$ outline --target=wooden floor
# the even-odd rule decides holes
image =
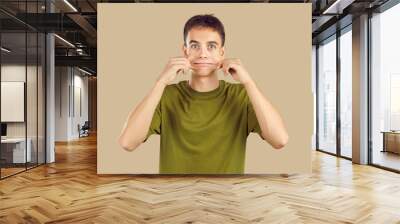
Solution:
[[[354,165],[349,161],[318,152],[313,155],[313,174],[291,175],[196,176],[174,176],[130,175],[96,176],[96,146],[95,135],[69,144],[56,144],[56,163],[39,167],[0,181],[0,223],[180,223],[374,223],[400,223],[400,175],[369,166]]]

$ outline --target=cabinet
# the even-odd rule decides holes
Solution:
[[[400,131],[389,131],[387,132],[382,132],[383,134],[383,152],[390,152],[400,154]]]

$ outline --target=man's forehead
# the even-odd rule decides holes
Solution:
[[[191,29],[188,33],[187,40],[189,43],[208,43],[221,44],[221,38],[219,35],[219,33],[209,28],[193,28],[195,29]]]

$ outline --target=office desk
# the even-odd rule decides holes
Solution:
[[[2,158],[6,160],[6,163],[20,163],[31,162],[31,146],[32,142],[30,138],[27,138],[27,142],[26,155],[25,152],[25,138],[8,138],[4,139],[1,139],[1,147],[2,153],[1,151]],[[24,160],[27,159],[27,161]]]
[[[400,154],[400,132],[398,131],[384,131],[380,132],[383,133],[383,148],[382,152],[390,152]]]

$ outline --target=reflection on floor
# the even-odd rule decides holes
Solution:
[[[56,162],[42,166],[0,181],[0,223],[233,223],[372,223],[399,223],[400,219],[400,193],[400,175],[374,167],[354,164],[350,161],[319,152],[312,152],[312,173],[284,175],[122,175],[97,175],[97,154],[96,137],[92,136],[64,144],[56,144]]]
[[[9,165],[1,164],[6,167],[2,167],[1,170],[1,178],[4,178],[11,175],[21,172],[26,170],[25,164],[18,164],[17,166],[12,164]],[[34,167],[37,165],[34,163],[29,163],[26,165],[28,170],[29,169],[32,167]]]
[[[1,177],[3,178],[11,175],[25,170],[25,166],[24,168],[19,168],[19,167],[17,168],[1,168]]]
[[[395,153],[389,152],[382,152],[378,150],[375,150],[373,156],[373,163],[381,166],[388,167],[393,169],[400,170],[400,155]]]

